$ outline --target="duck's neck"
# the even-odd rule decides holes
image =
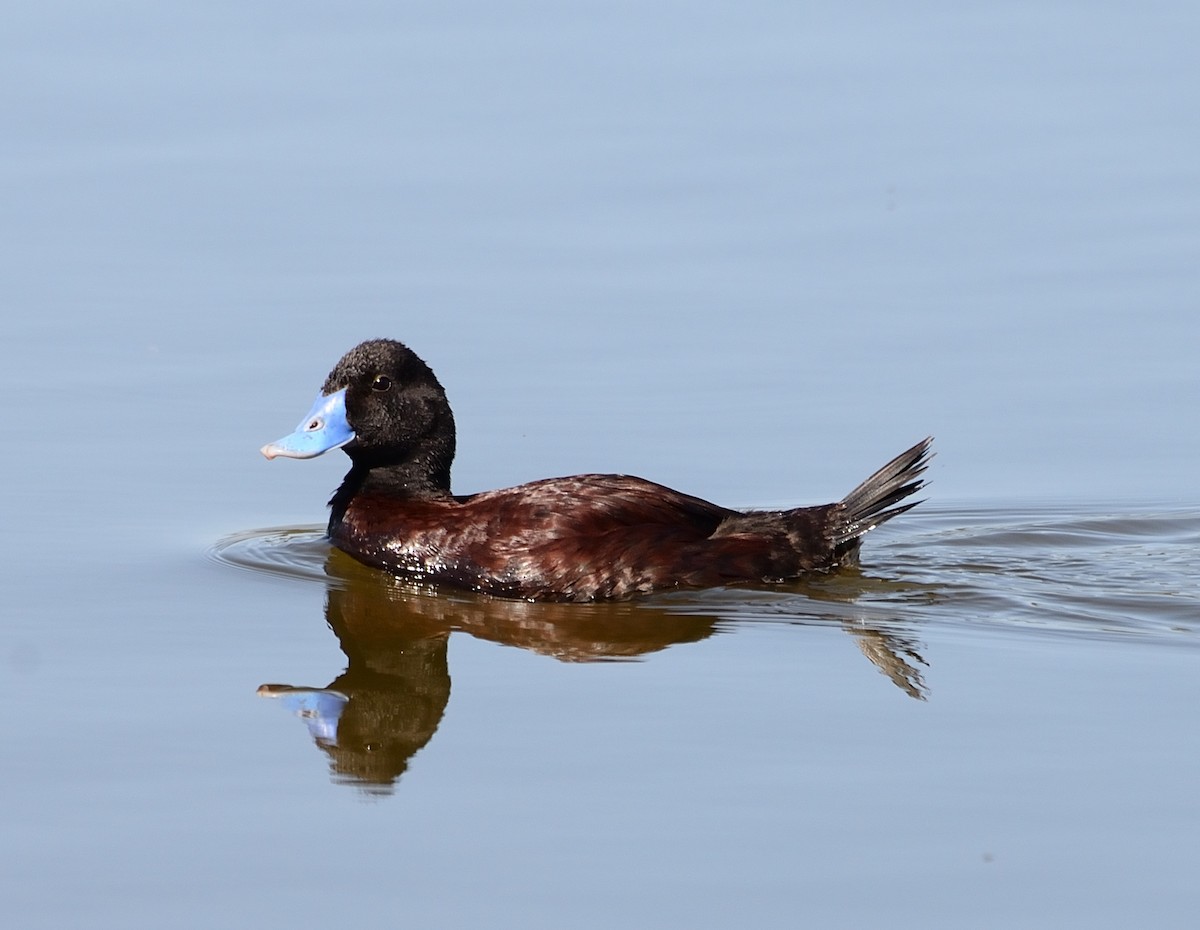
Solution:
[[[432,448],[417,448],[404,460],[383,465],[355,459],[351,469],[329,502],[331,508],[330,529],[340,523],[352,500],[361,493],[390,497],[399,500],[432,500],[450,497],[450,467],[453,456]]]

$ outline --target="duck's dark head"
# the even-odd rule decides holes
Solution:
[[[455,450],[455,425],[444,390],[427,364],[399,341],[379,339],[361,343],[345,355],[332,370],[311,410],[293,433],[261,448],[265,457],[312,458],[332,449],[342,448],[354,463],[353,475],[400,487],[412,494],[449,492],[450,470]]]

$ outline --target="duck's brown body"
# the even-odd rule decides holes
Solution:
[[[329,525],[332,543],[374,567],[410,573],[499,596],[569,600],[623,597],[676,587],[702,587],[752,580],[766,583],[834,567],[845,554],[826,537],[833,505],[786,512],[744,515],[637,478],[615,475],[585,475],[540,481],[510,489],[485,492],[473,496],[400,501],[382,493],[356,495],[340,519]]]

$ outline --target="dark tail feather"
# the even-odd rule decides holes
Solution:
[[[920,490],[926,485],[919,477],[927,468],[931,454],[932,437],[928,437],[889,462],[855,488],[840,502],[841,512],[835,522],[833,533],[833,542],[840,544],[856,539],[875,527],[921,503],[917,501],[898,505],[901,501]]]

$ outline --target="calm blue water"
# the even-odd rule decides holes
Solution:
[[[351,922],[530,927],[687,926],[1191,926],[1196,909],[1200,571],[1200,366],[1200,89],[1193,53],[1200,14],[1186,3],[1031,6],[717,4],[291,5],[96,8],[66,1],[10,11],[0,41],[2,358],[7,417],[0,685],[9,732],[1,751],[0,920],[11,927],[314,926]],[[256,449],[296,423],[334,361],[359,339],[384,335],[410,342],[446,383],[460,429],[456,487],[464,492],[586,470],[636,473],[730,505],[772,507],[831,501],[924,434],[938,437],[929,502],[868,538],[863,572],[770,592],[714,591],[585,609],[500,603],[394,585],[330,554],[315,531],[344,462],[263,462]]]

